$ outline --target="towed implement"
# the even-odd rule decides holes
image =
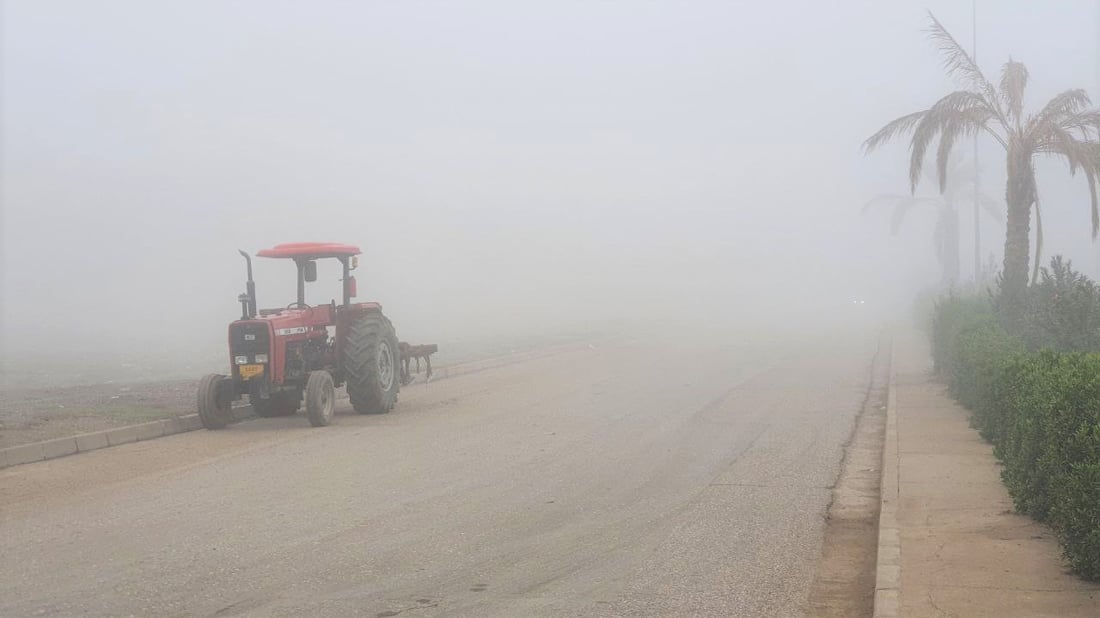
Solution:
[[[221,430],[233,420],[232,403],[246,394],[255,413],[263,417],[293,415],[304,405],[309,422],[316,427],[329,425],[333,420],[337,387],[344,386],[354,409],[361,414],[382,414],[394,408],[401,384],[408,379],[401,355],[402,349],[425,348],[399,342],[392,322],[383,314],[380,303],[352,303],[358,289],[352,272],[358,264],[359,247],[334,243],[287,243],[257,252],[259,257],[293,260],[297,270],[297,299],[282,308],[258,310],[250,256],[241,250],[247,266],[247,291],[239,296],[242,316],[228,326],[230,374],[210,374],[201,379],[198,391],[198,412],[204,428]],[[317,259],[336,259],[342,267],[342,301],[316,305],[306,304],[306,284],[317,280]]]

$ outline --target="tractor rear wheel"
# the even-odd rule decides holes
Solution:
[[[331,423],[334,415],[335,401],[335,389],[332,377],[327,371],[320,370],[309,373],[305,391],[305,399],[307,415],[312,426],[317,427],[327,426]]]
[[[232,420],[232,404],[233,394],[229,378],[223,375],[210,374],[203,377],[200,381],[198,389],[197,400],[198,413],[202,424],[207,430],[215,430],[225,428]]]
[[[381,313],[368,313],[355,320],[349,327],[346,339],[342,345],[342,362],[347,384],[346,389],[354,409],[361,414],[377,414],[389,412],[395,405],[400,384],[399,376],[400,358],[397,337],[392,323]]]
[[[300,396],[298,392],[292,391],[284,391],[272,394],[269,398],[254,397],[250,395],[250,402],[254,411],[258,416],[267,418],[270,417],[287,416],[295,414],[300,406]]]

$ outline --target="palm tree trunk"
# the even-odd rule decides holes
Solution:
[[[1030,213],[1034,200],[1034,174],[1031,162],[1030,152],[1010,143],[1007,159],[1007,171],[1008,177],[1006,189],[1007,215],[1001,292],[1004,310],[1011,321],[1022,316],[1028,282]]]

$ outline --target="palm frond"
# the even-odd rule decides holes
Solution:
[[[948,179],[948,164],[952,148],[956,139],[964,129],[962,124],[956,119],[951,119],[946,122],[942,129],[937,150],[936,167],[939,191],[942,195],[946,190]]]
[[[939,193],[946,203],[953,203],[957,195],[961,193],[968,186],[973,185],[973,167],[970,162],[957,156],[953,156],[949,160],[945,178],[947,183]],[[938,171],[934,165],[931,169],[926,171],[924,176],[934,179],[938,177]]]
[[[1074,138],[1072,134],[1058,127],[1050,127],[1047,138],[1039,146],[1037,150],[1049,154],[1059,155],[1065,158],[1070,167],[1071,175],[1076,174],[1079,168],[1085,174],[1090,196],[1092,237],[1095,239],[1100,231],[1100,201],[1098,201],[1098,185],[1100,185],[1100,142],[1079,140]]]
[[[1088,141],[1100,141],[1100,110],[1093,109],[1063,116],[1061,121],[1058,122],[1058,126],[1070,132],[1077,131],[1081,140]]]
[[[947,171],[946,188],[940,193],[945,200],[951,202],[969,198],[964,194],[972,192],[976,174],[976,167],[969,159],[958,157],[951,162]],[[934,178],[937,172],[932,168],[926,175]],[[979,167],[977,171],[981,171]]]
[[[940,135],[941,145],[937,154],[937,167],[942,191],[946,181],[946,168],[951,149],[956,138],[960,135],[971,134],[982,129],[995,115],[991,105],[980,93],[964,90],[959,90],[948,94],[935,103],[919,121],[914,128],[910,144],[910,179],[911,187],[914,191],[919,181],[927,150],[929,146],[936,137]]]
[[[1003,67],[1000,85],[1002,97],[1013,120],[1019,124],[1022,113],[1024,94],[1029,76],[1026,66],[1021,63],[1013,61],[1010,56],[1009,60]]]
[[[946,72],[953,77],[961,78],[966,85],[974,88],[988,99],[993,104],[998,117],[1003,119],[1004,115],[996,104],[997,96],[994,88],[968,53],[945,28],[930,10],[928,14],[932,24],[927,30],[929,37],[933,40],[944,56],[943,66]]]
[[[1046,125],[1045,130],[1045,135],[1042,140],[1035,143],[1037,152],[1059,155],[1065,158],[1070,168],[1071,175],[1075,175],[1079,168],[1087,168],[1096,163],[1093,159],[1095,155],[1093,147],[1097,143],[1079,140],[1068,131],[1057,125]]]
[[[1052,124],[1059,124],[1068,117],[1073,117],[1085,110],[1091,105],[1091,101],[1086,91],[1082,89],[1071,89],[1058,94],[1054,97],[1036,114],[1028,118],[1025,131],[1028,135],[1042,132],[1045,126]]]
[[[927,149],[936,136],[942,129],[943,120],[935,118],[930,113],[915,127],[910,143],[910,165],[909,176],[911,191],[915,192],[921,176]]]
[[[1062,115],[1068,115],[1075,114],[1091,106],[1091,99],[1084,89],[1070,89],[1060,93],[1050,100],[1037,115],[1038,119],[1043,121],[1056,118]]]
[[[949,121],[942,130],[937,151],[936,170],[940,193],[944,194],[953,186],[965,184],[967,176],[963,176],[971,166],[957,163],[952,167],[950,165],[951,151],[958,138],[976,135],[991,117],[984,115],[973,109],[961,111],[958,117]],[[973,172],[969,171],[968,178],[971,185],[973,181]]]
[[[929,111],[925,110],[905,115],[890,122],[873,135],[866,140],[863,145],[863,149],[865,153],[869,153],[886,142],[905,132],[909,131],[924,118]]]

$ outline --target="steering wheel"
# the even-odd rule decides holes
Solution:
[[[288,304],[286,308],[288,311],[296,307],[308,310],[312,310],[312,307],[306,303],[294,301]]]

